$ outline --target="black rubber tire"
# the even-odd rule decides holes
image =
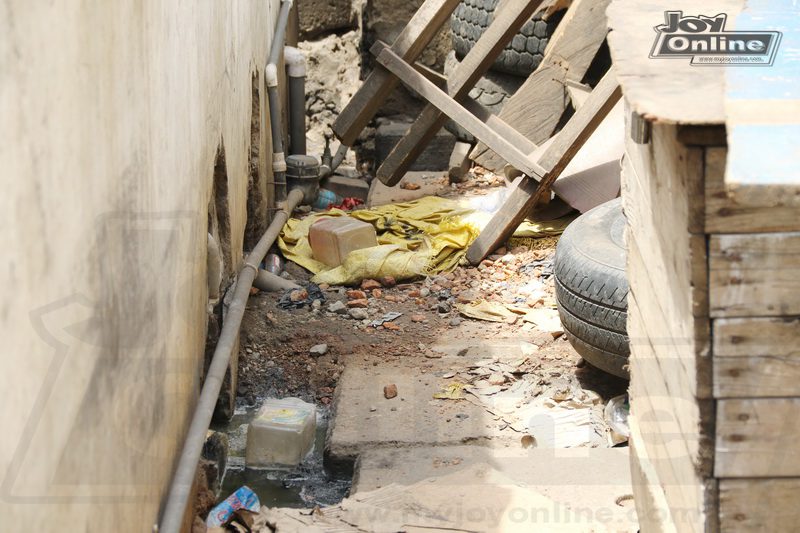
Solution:
[[[563,16],[564,10],[551,14],[547,21],[542,20],[542,15],[538,13],[521,28],[519,32],[499,55],[491,68],[497,71],[520,76],[529,76],[541,62],[549,39]],[[451,32],[453,47],[459,59],[463,59],[476,43],[493,19],[498,0],[462,0],[455,10],[451,19]]]
[[[628,378],[627,361],[630,353],[629,340],[626,332],[628,284],[625,271],[626,253],[624,241],[624,229],[625,221],[620,198],[601,205],[585,213],[568,226],[558,243],[554,263],[556,299],[562,323],[570,341],[578,353],[590,364],[616,376]]]
[[[493,114],[497,115],[503,107],[507,99],[515,93],[524,82],[525,78],[489,71],[486,75],[477,81],[475,85],[469,93],[469,97],[487,109]],[[474,144],[477,141],[473,135],[450,119],[444,127],[460,141]],[[452,50],[446,58],[444,66],[444,75],[448,78],[460,62]]]

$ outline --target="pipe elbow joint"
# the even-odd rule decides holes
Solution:
[[[294,78],[301,78],[306,76],[306,59],[304,54],[297,48],[289,46],[285,46],[284,49],[284,55],[288,76]]]
[[[274,63],[270,63],[266,66],[265,73],[266,83],[267,87],[273,88],[278,86],[278,74],[277,67]]]

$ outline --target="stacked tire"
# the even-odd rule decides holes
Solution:
[[[470,93],[470,97],[482,105],[494,114],[498,114],[506,101],[518,89],[541,62],[550,37],[565,12],[561,11],[550,15],[547,21],[543,20],[541,13],[537,13],[523,26],[519,32],[499,55],[486,75],[478,81]],[[449,75],[474,46],[493,20],[500,0],[462,0],[455,10],[451,20],[451,33],[453,49],[445,64],[445,77]],[[471,134],[450,120],[445,128],[463,142],[475,143],[475,139]]]
[[[563,327],[572,346],[591,365],[619,377],[628,378],[629,339],[626,332],[628,283],[626,276],[626,250],[624,242],[624,230],[625,222],[620,198],[593,208],[569,225],[559,240],[554,261],[555,287],[557,304]]]

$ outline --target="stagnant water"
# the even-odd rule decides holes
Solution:
[[[228,434],[229,443],[229,454],[227,468],[222,482],[219,500],[223,500],[242,485],[248,485],[259,497],[261,504],[270,507],[282,507],[311,508],[317,505],[330,505],[338,503],[346,496],[351,484],[351,476],[340,473],[333,473],[324,467],[323,454],[329,415],[329,411],[317,411],[317,424],[314,448],[300,465],[294,468],[272,469],[254,469],[245,467],[245,450],[248,424],[255,416],[262,402],[258,401],[254,406],[239,407],[230,421],[226,424],[213,425],[212,429]]]

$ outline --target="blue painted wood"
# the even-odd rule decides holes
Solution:
[[[767,186],[800,186],[800,97],[800,4],[794,0],[749,0],[728,29],[739,31],[780,31],[782,35],[773,65],[761,67],[726,67],[726,111],[729,118],[727,125],[729,146],[726,176],[726,183],[744,185]]]

